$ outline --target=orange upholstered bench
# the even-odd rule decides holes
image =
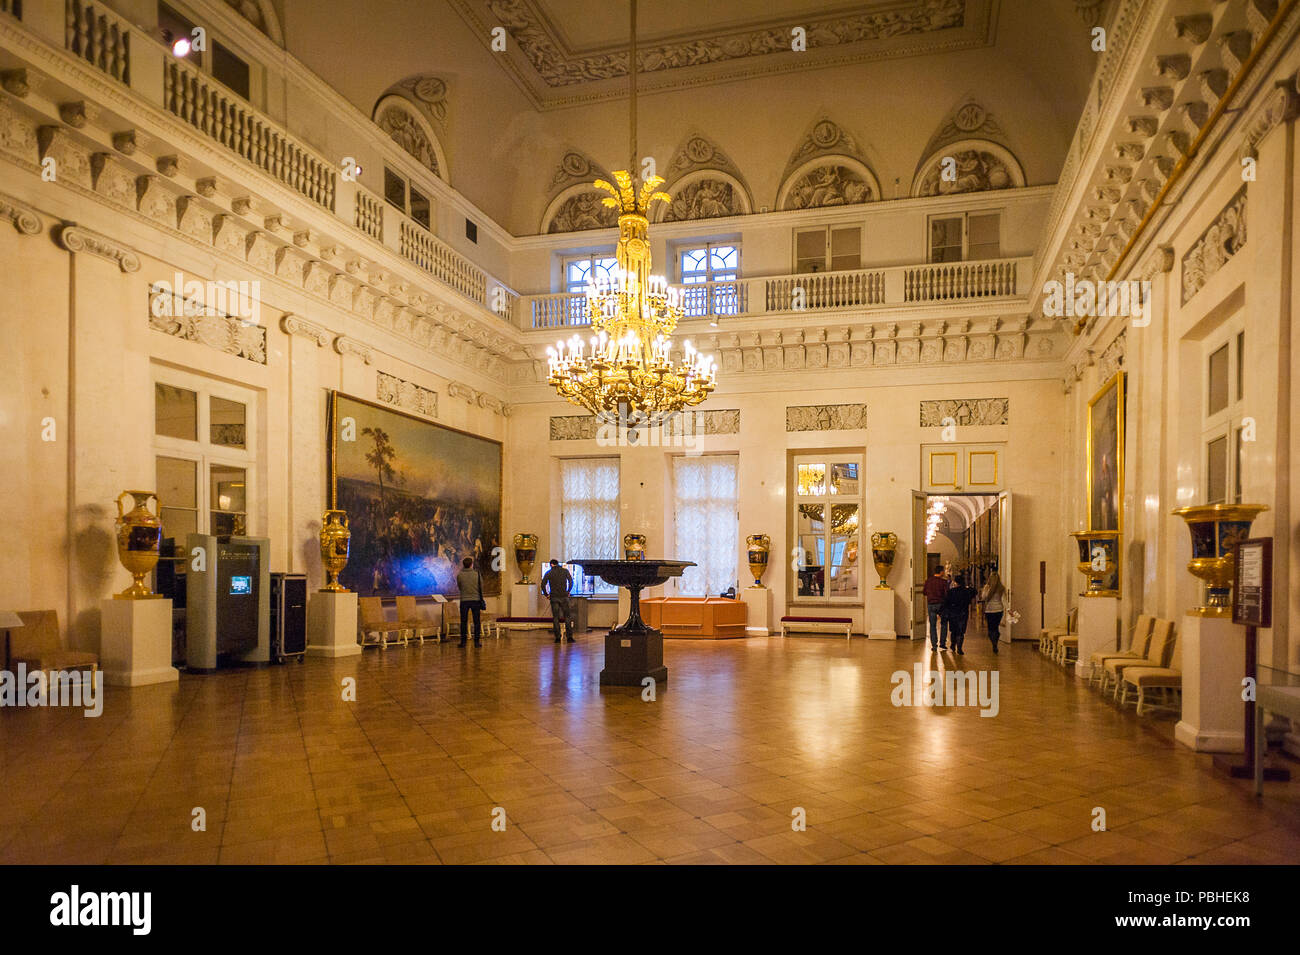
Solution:
[[[812,616],[788,615],[781,618],[781,635],[784,639],[788,632],[830,632],[837,633],[841,629],[845,630],[846,639],[851,639],[852,618],[846,617]]]
[[[503,616],[490,621],[493,637],[499,639],[502,630],[534,630],[538,629],[547,630],[552,629],[553,623],[552,616]]]
[[[652,597],[640,599],[642,615],[647,625],[660,630],[664,638],[713,639],[742,638],[746,636],[747,606],[742,600],[714,597]]]

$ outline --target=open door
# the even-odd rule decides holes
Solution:
[[[1008,589],[1004,604],[1007,616],[1020,603],[1019,595],[1011,592],[1012,576],[1012,495],[1010,491],[1001,491],[997,499],[999,539],[997,543],[998,565],[999,573],[1004,585]],[[1011,642],[1008,638],[1001,642]],[[1008,627],[1007,634],[1012,632]]]
[[[927,619],[926,601],[923,592],[926,576],[926,546],[925,542],[926,524],[927,494],[921,491],[913,491],[911,549],[910,557],[912,584],[911,636],[913,640],[926,639]]]

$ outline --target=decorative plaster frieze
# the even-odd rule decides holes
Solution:
[[[152,329],[183,340],[203,345],[261,365],[267,364],[266,345],[266,329],[259,325],[243,322],[229,316],[210,314],[197,310],[196,314],[154,315],[151,310],[149,322]]]
[[[333,346],[335,351],[341,355],[353,355],[361,359],[365,365],[373,364],[373,350],[367,345],[354,339],[343,336],[335,338]]]
[[[176,194],[163,184],[162,178],[155,174],[143,174],[136,179],[137,210],[151,219],[170,225],[176,221]]]
[[[20,233],[27,235],[36,235],[42,231],[42,220],[35,210],[7,196],[0,196],[0,218],[7,218]]]
[[[437,417],[438,394],[432,390],[383,372],[377,372],[377,398],[383,402],[430,417]]]
[[[73,182],[88,189],[93,189],[90,159],[90,153],[63,128],[56,126],[41,126],[37,131],[37,139],[39,144],[41,161],[53,160],[57,182]]]
[[[123,205],[133,205],[136,201],[137,191],[135,174],[122,163],[111,153],[102,152],[91,155],[91,166],[93,186],[97,193],[112,202]]]
[[[496,414],[504,416],[509,412],[504,402],[493,396],[481,392],[477,394],[476,401],[479,407],[489,410]]]
[[[1211,222],[1182,257],[1182,304],[1186,304],[1223,265],[1243,247],[1246,240],[1246,212],[1247,190],[1244,183],[1234,196]]]
[[[845,404],[798,406],[786,406],[786,432],[846,430],[866,429],[867,425],[867,405],[860,404]]]
[[[599,423],[596,417],[589,415],[579,416],[551,416],[549,420],[549,440],[554,441],[577,440],[595,440]]]
[[[714,409],[703,411],[685,411],[667,416],[663,422],[662,427],[665,434],[671,436],[695,437],[713,435],[739,434],[741,427],[741,413],[739,409]]]
[[[1099,380],[1108,381],[1116,372],[1124,367],[1127,341],[1127,328],[1123,328],[1116,336],[1102,351],[1097,361]]]
[[[455,381],[451,381],[447,387],[447,392],[449,396],[462,398],[470,403],[474,402],[477,392],[470,385]]]
[[[140,258],[132,250],[112,239],[99,233],[79,227],[72,223],[65,223],[58,231],[58,241],[68,251],[76,253],[87,253],[115,262],[123,272],[134,272],[139,270],[141,266]]]
[[[1009,421],[1009,398],[982,398],[978,399],[956,399],[922,400],[919,406],[921,428],[943,427],[950,422],[960,426],[988,426],[1007,425]]]
[[[291,314],[285,314],[281,319],[281,327],[284,332],[292,336],[299,336],[309,338],[315,341],[318,347],[322,347],[329,343],[332,336],[326,329],[318,325]]]

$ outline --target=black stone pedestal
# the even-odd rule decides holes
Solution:
[[[660,688],[667,683],[668,670],[663,663],[663,639],[660,631],[647,627],[641,632],[632,632],[620,627],[609,631],[605,638],[605,667],[600,674],[600,685],[643,687],[645,678],[650,676]]]
[[[695,566],[691,562],[643,559],[637,560],[575,559],[571,562],[583,565],[587,573],[598,576],[614,585],[628,588],[630,595],[630,610],[628,620],[608,632],[605,639],[605,667],[600,674],[600,685],[642,687],[646,677],[652,678],[658,687],[667,684],[667,670],[663,663],[663,638],[661,632],[645,624],[639,612],[639,594],[644,587],[661,584],[671,577],[680,576],[686,567]]]

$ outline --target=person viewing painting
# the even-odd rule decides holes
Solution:
[[[481,613],[486,608],[481,575],[474,568],[474,559],[466,556],[462,562],[462,570],[457,574],[456,581],[460,597],[460,637],[459,647],[465,647],[467,642],[469,617],[472,612],[473,618],[475,647],[481,647],[482,626]]]

